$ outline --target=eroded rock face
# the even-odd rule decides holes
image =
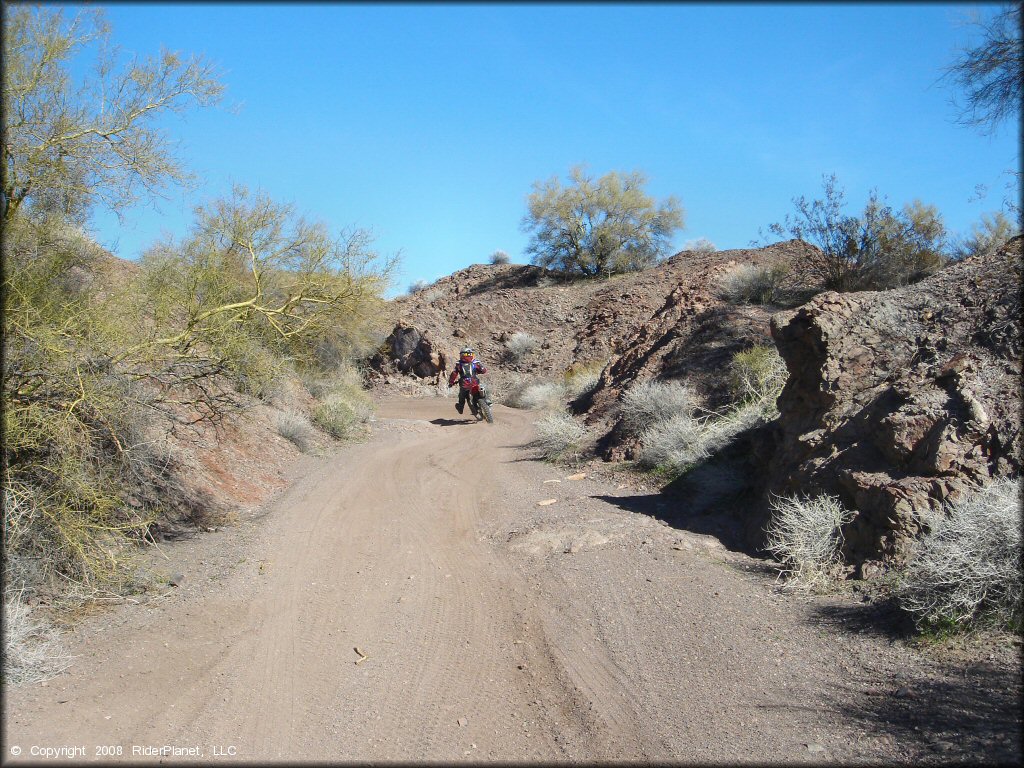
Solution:
[[[378,365],[389,363],[403,374],[412,374],[421,378],[435,377],[442,368],[442,358],[444,354],[441,350],[435,350],[432,340],[418,328],[399,322],[385,341],[386,356],[379,356]]]
[[[772,316],[771,333],[789,370],[789,380],[779,399],[780,416],[772,436],[773,451],[767,467],[766,488],[770,493],[837,494],[858,514],[844,531],[847,561],[902,560],[910,539],[921,530],[921,513],[991,477],[1019,475],[1021,468],[1020,410],[1021,406],[1021,241],[1018,237],[996,254],[965,260],[915,285],[893,291],[819,295],[801,308]]]

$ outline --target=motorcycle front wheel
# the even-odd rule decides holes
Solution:
[[[479,411],[482,412],[483,418],[490,424],[494,423],[493,415],[490,403],[485,399],[481,398],[478,404]]]

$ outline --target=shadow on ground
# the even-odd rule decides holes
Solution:
[[[438,418],[429,421],[429,423],[440,426],[460,426],[469,425],[477,423],[477,420],[473,419],[460,419]]]
[[[739,552],[753,556],[759,556],[758,552],[746,543],[745,529],[735,514],[719,511],[697,510],[661,493],[642,495],[624,496],[599,495],[592,497],[604,501],[625,511],[643,514],[662,521],[675,529],[688,531],[692,533],[714,536],[730,551]]]
[[[909,763],[959,763],[993,765],[1022,765],[1021,681],[1019,671],[983,662],[945,669],[943,674],[916,679],[896,678],[889,690],[877,690],[870,696],[861,691],[835,690],[833,708],[872,734],[890,736],[909,750]]]

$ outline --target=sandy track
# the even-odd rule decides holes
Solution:
[[[911,662],[891,647],[878,658],[879,641],[859,640],[837,648],[833,631],[807,620],[807,607],[779,597],[751,559],[724,550],[711,538],[677,531],[629,510],[631,495],[595,480],[567,481],[565,472],[525,459],[533,415],[498,407],[496,426],[459,422],[449,399],[387,401],[371,442],[347,446],[329,459],[308,459],[298,480],[258,519],[228,531],[167,547],[172,566],[188,569],[184,585],[164,599],[90,618],[71,639],[78,658],[71,672],[44,685],[8,691],[5,744],[22,746],[24,761],[31,746],[83,746],[89,760],[102,745],[120,747],[122,758],[155,762],[159,756],[133,753],[133,746],[195,748],[203,761],[642,760],[701,762],[911,759],[925,747],[900,744],[868,717],[853,717],[844,704],[900,685],[894,674]],[[852,661],[861,674],[851,678],[838,665]],[[535,503],[549,495],[559,500],[548,508]]]

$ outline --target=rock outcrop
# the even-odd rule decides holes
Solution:
[[[778,401],[780,416],[769,439],[764,487],[771,494],[837,494],[857,515],[844,530],[846,559],[865,572],[878,560],[897,562],[905,557],[907,544],[922,528],[922,513],[991,477],[1019,475],[1021,468],[1021,237],[996,253],[964,260],[915,285],[889,291],[818,295],[804,307],[772,316],[771,333],[789,370],[789,379]]]
[[[415,327],[399,322],[385,341],[382,350],[371,361],[371,365],[378,369],[390,367],[403,374],[411,374],[420,378],[435,377],[444,368],[443,363],[452,359],[443,349],[435,349],[434,344],[427,334]]]
[[[370,365],[393,386],[407,385],[409,378],[427,379],[435,374],[427,362],[428,353],[444,349],[451,356],[464,344],[471,344],[489,367],[488,382],[497,400],[521,381],[558,381],[571,366],[604,367],[596,392],[576,409],[585,413],[592,433],[601,436],[600,452],[607,459],[629,458],[634,447],[617,429],[619,400],[626,389],[649,378],[685,378],[710,407],[719,407],[727,399],[726,380],[732,354],[755,344],[772,344],[767,325],[774,308],[759,306],[733,306],[718,297],[719,279],[741,264],[792,263],[810,246],[797,240],[764,247],[703,253],[683,252],[650,269],[606,279],[567,280],[557,273],[526,265],[474,265],[441,279],[429,287],[394,301],[398,321],[381,354]],[[506,341],[517,331],[531,335],[537,342],[535,350],[517,360],[508,357]],[[794,270],[794,290],[806,290],[805,277]]]

